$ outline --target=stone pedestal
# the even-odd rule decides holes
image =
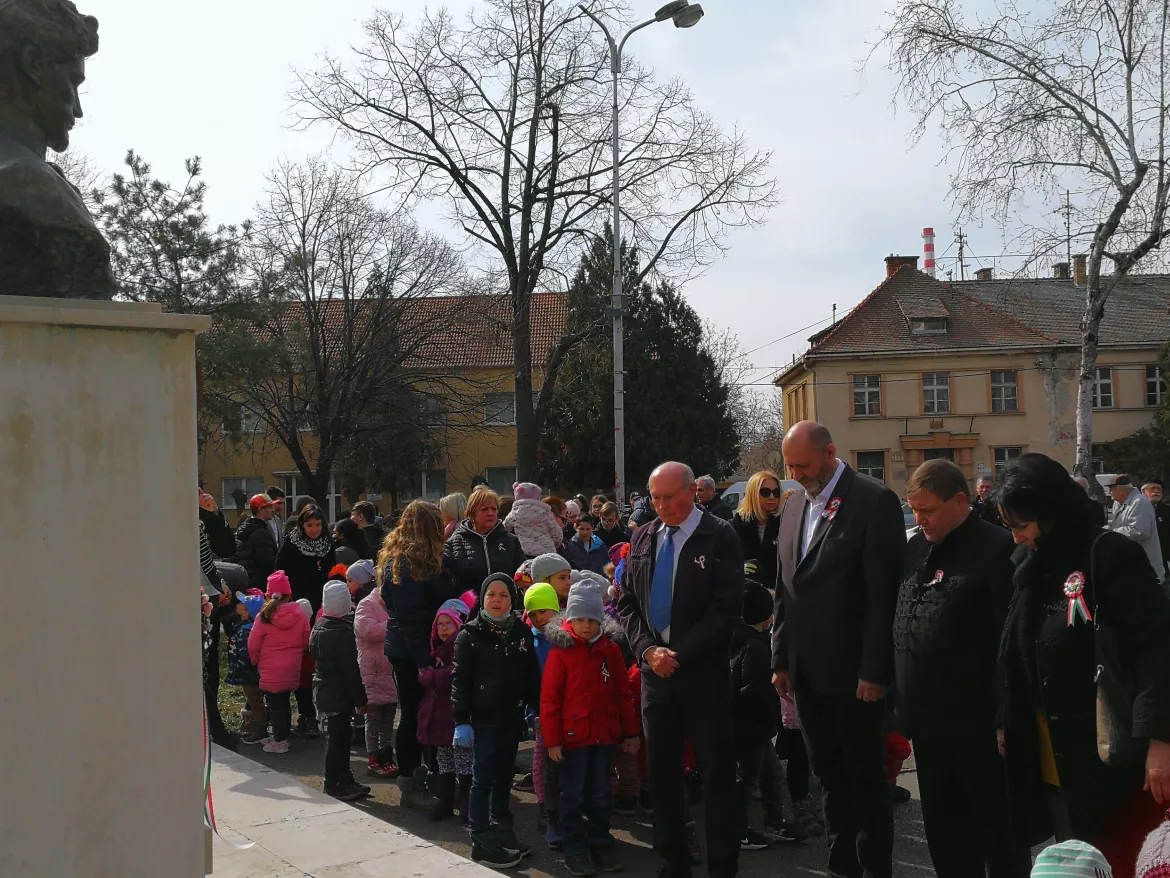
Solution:
[[[163,314],[157,305],[0,296],[0,599],[4,617],[0,648],[0,874],[8,878],[160,878],[191,878],[204,875],[201,757],[201,687],[198,579],[195,336],[210,324],[204,317]]]

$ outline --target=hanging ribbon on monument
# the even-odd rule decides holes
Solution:
[[[256,842],[249,842],[243,845],[237,844],[224,836],[219,832],[215,818],[211,781],[211,759],[209,730],[206,709],[204,705],[202,729],[204,788],[204,818],[207,825],[226,843],[238,850],[246,850],[254,846]]]

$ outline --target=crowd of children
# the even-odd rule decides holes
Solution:
[[[430,754],[430,817],[438,821],[458,813],[470,829],[473,859],[498,869],[517,865],[533,848],[517,836],[510,805],[517,750],[528,729],[536,736],[530,783],[540,807],[540,822],[548,848],[561,852],[571,875],[588,876],[622,869],[610,830],[611,815],[654,810],[646,788],[638,666],[614,614],[626,544],[608,545],[594,534],[591,514],[578,516],[574,546],[587,562],[579,569],[562,555],[545,551],[526,561],[514,576],[491,574],[476,593],[442,603],[430,626],[429,665],[419,669],[420,700],[415,738]],[[279,571],[270,575],[264,595],[254,589],[239,595],[241,622],[229,646],[229,681],[244,687],[243,741],[262,744],[267,753],[288,753],[291,724],[291,696],[311,678],[316,713],[326,732],[324,792],[345,801],[371,794],[350,771],[349,751],[355,729],[364,726],[369,776],[396,778],[394,731],[399,692],[384,646],[390,617],[369,560],[331,570],[315,619],[308,601],[293,602],[287,576]],[[735,720],[742,849],[755,851],[781,841],[799,841],[820,828],[814,809],[807,805],[807,759],[802,776],[788,778],[798,819],[784,822],[780,791],[781,769],[773,739],[790,746],[770,678],[769,630],[773,600],[765,588],[749,583],[730,669],[736,688]],[[765,823],[759,831],[748,826],[747,814],[755,797],[763,798]],[[528,529],[528,521],[517,532],[530,548]]]

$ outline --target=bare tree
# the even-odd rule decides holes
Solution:
[[[531,295],[540,289],[563,289],[579,255],[583,237],[599,234],[611,204],[611,85],[606,46],[594,25],[573,5],[552,0],[487,0],[459,26],[446,11],[426,12],[412,30],[397,13],[379,12],[365,25],[366,40],[351,64],[327,56],[318,70],[301,76],[296,93],[302,122],[334,124],[352,140],[366,170],[381,169],[406,200],[438,199],[484,260],[481,265],[511,297],[516,396],[517,460],[520,478],[536,478],[538,435],[552,396],[558,360],[551,356],[537,404],[532,406]],[[667,268],[683,276],[705,265],[721,251],[727,229],[762,222],[775,200],[775,183],[768,175],[769,153],[752,150],[738,131],[726,135],[679,81],[657,85],[648,71],[627,59],[620,103],[622,124],[621,201],[629,242],[648,257],[640,274]],[[594,0],[590,6],[597,14],[623,17],[624,8]]]
[[[1157,248],[1170,231],[1166,221],[1170,176],[1167,172],[1167,0],[1048,0],[1042,3],[1001,0],[988,15],[965,14],[957,0],[901,0],[879,44],[890,48],[893,67],[900,77],[900,92],[916,116],[918,137],[935,123],[958,160],[950,182],[958,207],[969,216],[989,208],[1002,224],[1018,222],[1017,211],[1037,197],[1052,216],[1067,190],[1076,192],[1074,237],[1089,241],[1076,420],[1077,454],[1075,470],[1100,492],[1091,470],[1092,393],[1100,326],[1112,291],[1141,260]],[[1063,217],[1058,231],[1031,224],[1024,231],[1040,242],[1064,241]]]
[[[403,218],[371,207],[358,178],[312,159],[304,165],[282,163],[270,177],[266,201],[258,207],[251,256],[256,285],[252,312],[244,318],[224,316],[209,334],[215,349],[205,356],[205,403],[233,432],[271,432],[287,448],[312,497],[326,497],[331,474],[352,468],[378,436],[391,433],[403,443],[435,427],[436,411],[459,407],[467,378],[453,376],[438,340],[448,333],[460,310],[452,294],[465,292],[462,260],[446,243]]]
[[[51,153],[50,158],[51,162],[58,168],[67,181],[72,184],[88,203],[94,200],[94,191],[98,188],[103,176],[89,157],[72,148],[62,153]]]

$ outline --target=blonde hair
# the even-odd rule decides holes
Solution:
[[[468,502],[466,495],[459,493],[452,493],[441,498],[438,504],[442,514],[449,520],[460,521],[464,516]]]
[[[390,567],[391,581],[397,585],[399,581],[404,564],[412,578],[421,579],[439,573],[444,546],[442,518],[439,507],[426,501],[414,500],[404,509],[397,525],[386,537],[378,554],[376,573],[379,584],[386,584],[386,568]]]
[[[749,478],[744,494],[736,511],[739,516],[744,519],[751,517],[757,522],[764,522],[770,514],[763,508],[759,491],[765,481],[769,479],[774,480],[778,487],[782,487],[781,479],[772,471],[764,470],[754,474]],[[779,515],[783,505],[782,501],[778,506],[776,512],[771,514]],[[785,499],[784,495],[780,499]]]
[[[464,517],[470,520],[474,518],[479,509],[491,502],[494,502],[498,508],[500,504],[500,496],[489,487],[485,485],[481,485],[474,489],[467,502],[464,514]]]

